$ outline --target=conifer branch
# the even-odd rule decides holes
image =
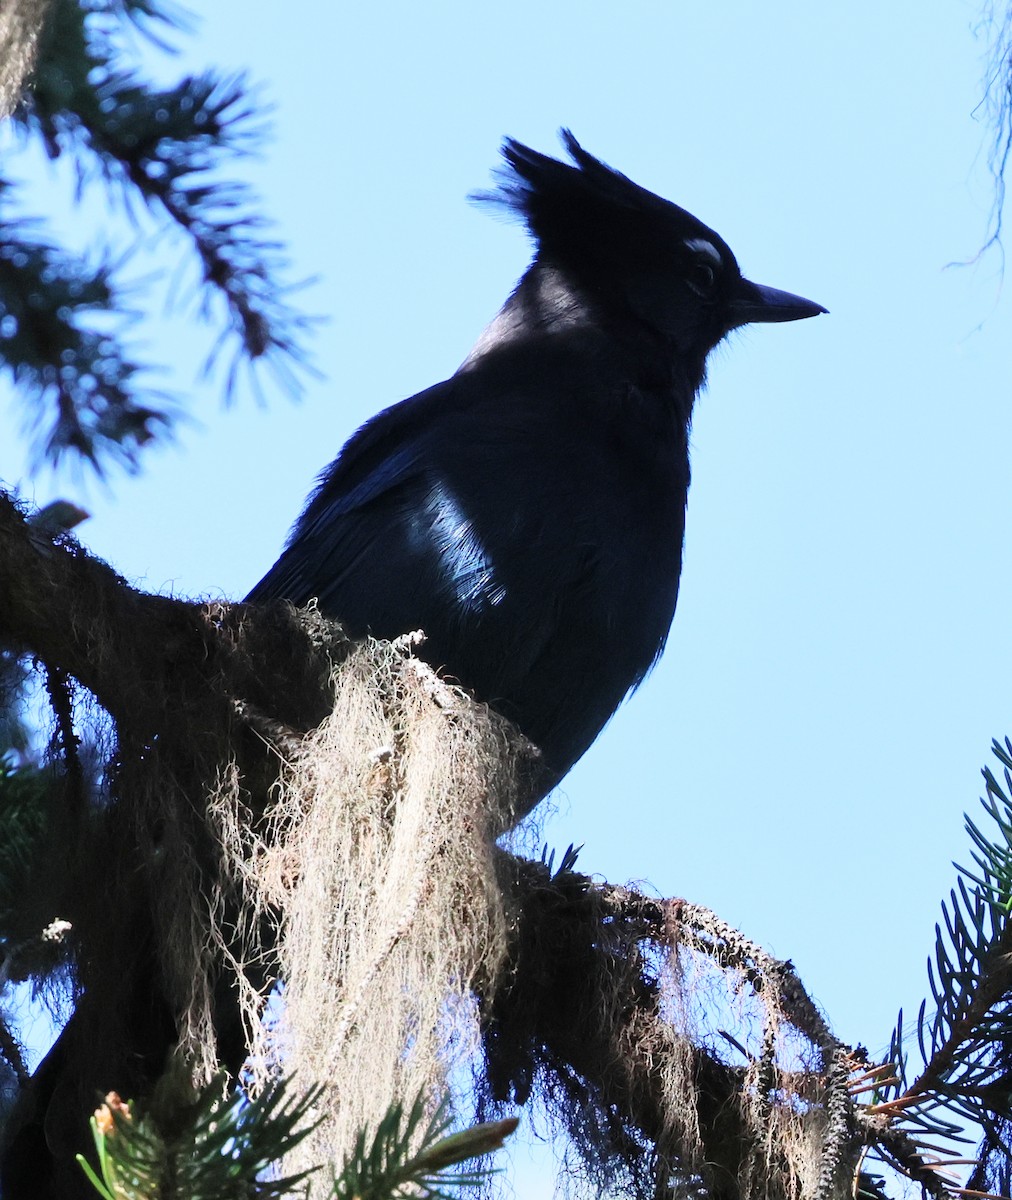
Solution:
[[[299,390],[298,370],[306,368],[305,336],[312,322],[290,303],[291,288],[282,282],[287,266],[282,247],[258,211],[256,197],[246,184],[222,176],[222,165],[253,152],[265,136],[244,79],[212,75],[187,76],[168,88],[154,89],[124,59],[122,32],[126,22],[137,26],[165,50],[160,31],[186,27],[183,11],[160,0],[54,0],[30,95],[15,116],[27,136],[40,139],[51,157],[71,156],[76,167],[79,192],[99,186],[133,218],[144,212],[181,233],[194,251],[200,282],[202,320],[217,311],[223,328],[206,366],[231,346],[225,381],[226,397],[232,396],[240,365],[262,360],[290,393]],[[121,281],[127,256],[120,255],[114,268],[109,261],[89,262],[37,235],[12,210],[13,185],[0,181],[5,233],[0,240],[0,357],[30,401],[40,454],[54,462],[69,451],[100,471],[108,458],[134,468],[141,447],[167,429],[178,412],[172,397],[153,388],[124,337],[131,306],[147,299],[141,284],[126,288]]]

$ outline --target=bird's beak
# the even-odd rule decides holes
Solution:
[[[823,306],[797,295],[742,279],[737,294],[728,306],[731,319],[730,329],[749,323],[794,321],[828,312]]]

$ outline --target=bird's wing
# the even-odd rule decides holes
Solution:
[[[372,526],[407,504],[419,471],[423,452],[424,416],[417,410],[428,407],[427,397],[436,387],[377,415],[348,440],[339,457],[324,471],[292,531],[281,557],[245,598],[252,603],[284,598],[300,606],[315,597],[323,600],[327,584],[337,584],[354,566],[368,537],[379,532]]]
[[[529,453],[531,417],[524,418],[524,396],[500,394],[492,403],[480,382],[462,374],[383,412],[358,431],[323,477],[277,563],[249,594],[251,602],[282,598],[301,605],[316,597],[323,612],[341,619],[351,633],[391,637],[422,627],[431,642],[429,657],[439,665],[452,664],[464,681],[491,700],[528,671],[554,633],[584,562],[575,560],[566,531],[559,527],[559,506],[530,493],[551,480],[550,451],[535,481],[516,469]],[[551,570],[532,570],[531,554],[553,555]],[[527,594],[537,578],[537,596]]]
[[[661,423],[628,422],[629,390],[604,377],[599,360],[558,363],[547,356],[518,353],[486,361],[377,416],[354,436],[320,482],[278,563],[249,595],[252,600],[283,598],[300,605],[316,597],[323,612],[340,620],[350,634],[392,638],[419,628],[427,635],[421,653],[435,667],[445,669],[504,715],[513,716],[559,774],[585,750],[626,693],[644,676],[664,640],[677,593],[687,469],[683,443]]]

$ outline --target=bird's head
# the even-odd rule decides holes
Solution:
[[[706,354],[732,329],[747,323],[791,321],[827,311],[810,300],[745,280],[733,253],[721,237],[688,212],[640,186],[587,153],[567,129],[560,133],[573,165],[539,153],[509,138],[502,149],[508,167],[501,172],[498,191],[481,197],[501,203],[523,218],[537,244],[535,265],[558,271],[611,329],[671,350],[689,364],[697,364],[700,379]]]

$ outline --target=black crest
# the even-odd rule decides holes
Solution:
[[[618,241],[627,249],[642,238],[655,243],[660,236],[674,239],[705,238],[733,263],[733,256],[721,237],[687,211],[647,190],[587,152],[568,129],[561,129],[560,138],[573,163],[567,163],[538,152],[512,138],[505,139],[501,152],[508,166],[497,172],[498,188],[494,191],[476,193],[473,199],[500,205],[522,218],[545,256],[567,259],[576,252],[584,256],[589,249],[603,250]]]

